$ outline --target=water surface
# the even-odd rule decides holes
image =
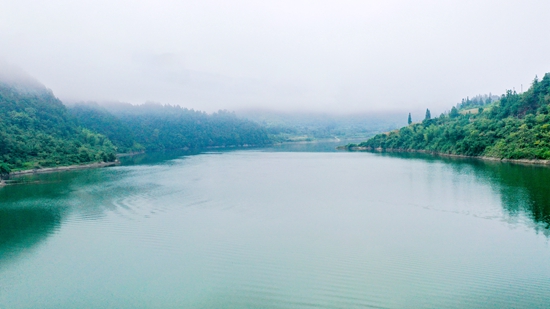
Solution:
[[[548,244],[550,217],[550,169],[470,160],[440,159],[423,155],[334,152],[334,144],[299,144],[263,149],[220,151],[196,154],[180,152],[157,153],[127,158],[124,165],[110,168],[34,176],[41,183],[0,188],[0,308],[550,308],[550,248]]]

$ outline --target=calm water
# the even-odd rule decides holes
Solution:
[[[302,145],[266,149],[225,151],[198,154],[168,153],[127,158],[124,165],[111,168],[45,175],[27,179],[41,183],[0,188],[0,308],[524,308],[550,308],[550,169],[464,160],[437,159],[428,156],[333,152],[334,144]]]

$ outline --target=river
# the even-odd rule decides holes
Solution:
[[[387,154],[335,151],[333,142],[276,146],[262,149],[227,150],[198,153],[174,152],[144,154],[124,159],[121,166],[25,177],[30,184],[0,188],[0,308],[379,308],[550,308],[550,168],[463,159],[438,158],[420,154]]]

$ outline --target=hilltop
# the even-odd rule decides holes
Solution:
[[[51,91],[42,86],[31,86],[19,83],[8,83],[0,80],[0,174],[6,174],[13,170],[18,170],[71,165],[95,162],[111,162],[116,160],[116,148],[106,137],[79,126],[76,123],[60,100],[55,97]]]

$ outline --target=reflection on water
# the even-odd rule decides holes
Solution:
[[[120,209],[129,209],[125,204],[133,197],[156,188],[141,174],[140,178],[127,181],[119,181],[122,177],[131,179],[132,170],[116,168],[97,169],[45,174],[27,175],[16,178],[15,182],[20,184],[11,185],[0,189],[0,268],[4,262],[15,258],[38,245],[58,230],[65,218],[71,215],[84,219],[95,220],[105,217],[106,211],[120,212]],[[162,169],[162,164],[170,164],[170,160],[199,153],[195,151],[178,150],[163,152],[151,153],[121,158],[124,166],[139,165],[157,165],[156,169]],[[113,199],[113,196],[122,196],[118,199]]]
[[[3,261],[15,258],[19,254],[31,248],[47,237],[52,233],[60,226],[62,217],[62,211],[57,209],[23,208],[24,209],[0,209],[0,268]]]
[[[66,206],[60,206],[58,201],[69,193],[67,186],[76,175],[68,173],[57,173],[55,174],[39,175],[22,177],[21,180],[36,182],[40,184],[16,185],[0,189],[0,268],[3,262],[12,259],[32,248],[44,240],[58,229],[67,210]]]
[[[546,166],[526,165],[465,158],[455,158],[434,156],[426,154],[412,153],[386,153],[378,155],[384,156],[400,158],[421,160],[427,162],[443,162],[454,170],[458,174],[475,175],[481,182],[488,183],[501,194],[502,206],[511,216],[525,215],[535,223],[534,228],[550,237],[550,189],[547,188],[550,183],[550,169]]]
[[[418,154],[385,154],[334,152],[337,143],[290,144],[251,150],[214,150],[200,154],[182,151],[147,154],[123,158],[123,165],[109,168],[33,176],[40,183],[0,188],[0,308],[405,308],[548,308],[550,304],[550,251],[548,246],[549,192],[545,188],[550,176],[550,169],[473,160],[441,158]]]
[[[541,223],[536,227],[541,227],[546,231],[544,232],[548,237],[550,225],[550,191],[547,186],[550,182],[550,169],[546,167],[523,166],[508,164],[486,164],[484,171],[487,176],[493,181],[498,184],[502,197],[503,206],[510,214],[525,213],[536,223]]]
[[[125,166],[136,165],[148,165],[165,163],[165,162],[185,156],[197,155],[205,151],[197,150],[190,150],[181,149],[177,150],[172,150],[153,152],[138,154],[130,156],[124,156],[119,158],[121,164]]]
[[[344,141],[335,139],[330,141],[310,142],[284,143],[275,145],[266,149],[267,151],[284,152],[338,152],[337,147],[343,144],[359,142],[356,140],[346,140]]]

